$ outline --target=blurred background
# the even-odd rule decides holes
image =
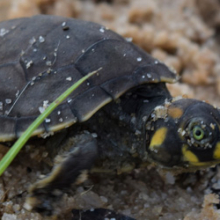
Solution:
[[[176,84],[168,86],[171,92],[175,96],[187,94],[191,98],[205,100],[219,107],[220,105],[220,0],[215,0],[0,0],[0,20],[4,20],[41,14],[50,14],[92,21],[102,24],[122,35],[131,38],[133,42],[155,57],[176,70],[180,76],[180,81]],[[116,177],[108,176],[91,178],[87,186],[79,187],[69,196],[65,196],[63,214],[59,219],[70,219],[71,208],[82,208],[101,207],[113,209],[141,220],[151,219],[168,220],[182,219],[187,220],[220,220],[219,207],[219,198],[212,192],[219,193],[220,185],[220,172],[218,167],[190,174],[184,174],[177,176],[159,171],[154,167],[149,167],[143,171],[135,170],[133,174]],[[23,152],[9,168],[0,181],[0,216],[3,220],[18,219],[43,219],[39,214],[29,213],[23,208],[27,187],[43,174],[48,173],[49,169],[42,161],[46,151],[44,147],[27,146]],[[6,150],[0,147],[0,157]]]

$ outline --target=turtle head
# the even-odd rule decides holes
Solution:
[[[165,167],[193,167],[191,168],[207,167],[215,164],[220,163],[220,111],[216,108],[204,102],[191,99],[180,99],[169,103],[165,103],[165,105],[156,107],[147,124],[147,131],[149,143],[147,150],[151,159]]]

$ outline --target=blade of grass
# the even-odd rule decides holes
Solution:
[[[14,144],[2,159],[0,162],[0,177],[2,174],[7,168],[22,148],[26,142],[27,142],[31,135],[37,128],[45,119],[45,118],[49,116],[52,111],[62,102],[77,88],[85,81],[90,77],[95,74],[102,69],[100,67],[99,69],[88,74],[75,83],[62,94],[53,102],[49,105],[47,109],[41,114],[39,116],[28,128],[20,137]]]

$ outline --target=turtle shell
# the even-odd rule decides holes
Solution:
[[[75,123],[84,121],[89,118],[104,105],[117,98],[130,89],[139,85],[147,83],[174,82],[177,76],[162,63],[155,59],[139,48],[119,35],[108,29],[103,26],[90,22],[73,19],[54,16],[39,15],[29,18],[23,18],[0,22],[0,126],[0,141],[9,141],[19,137],[46,107],[70,86],[87,74],[100,68],[99,74],[94,75],[71,94],[72,95],[56,109],[52,113],[39,128],[35,131],[33,135],[37,135],[47,132],[60,130]]]

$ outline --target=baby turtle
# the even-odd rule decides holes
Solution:
[[[29,18],[23,18],[0,22],[0,125],[0,142],[12,141],[20,136],[30,124],[50,103],[75,82],[90,72],[101,69],[98,73],[73,92],[71,96],[56,109],[34,133],[34,135],[43,136],[70,126],[74,134],[72,147],[60,157],[50,175],[35,184],[30,189],[26,207],[49,215],[54,213],[55,203],[59,201],[65,191],[69,188],[72,183],[78,183],[84,180],[88,171],[102,167],[106,170],[117,170],[118,173],[129,170],[149,161],[156,163],[163,167],[188,169],[204,167],[219,163],[220,157],[220,137],[219,133],[220,119],[219,110],[207,103],[192,99],[173,99],[164,83],[174,83],[177,79],[177,75],[165,65],[152,57],[129,41],[103,26],[94,23],[54,16],[39,15]]]

